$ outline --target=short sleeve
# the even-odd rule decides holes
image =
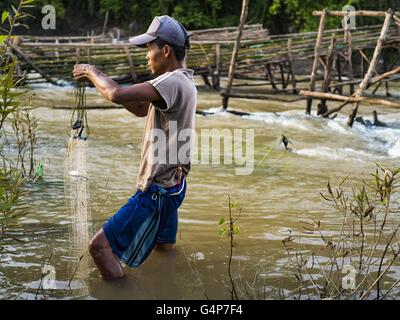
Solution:
[[[153,105],[158,109],[163,112],[168,111],[172,109],[176,103],[179,93],[180,88],[178,79],[176,78],[176,74],[172,72],[168,72],[154,79],[146,82],[151,84],[159,93],[162,98],[163,98],[165,102],[165,106],[162,107],[156,104]]]

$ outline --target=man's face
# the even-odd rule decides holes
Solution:
[[[166,59],[165,55],[164,48],[159,48],[158,45],[153,42],[148,44],[147,43],[148,52],[146,56],[148,62],[148,66],[152,74],[156,75],[157,76],[162,74],[165,68],[166,63]]]

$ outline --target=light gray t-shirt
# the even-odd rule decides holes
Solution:
[[[170,187],[178,184],[180,178],[178,174],[178,168],[181,167],[183,176],[187,176],[191,167],[191,159],[193,150],[195,123],[195,113],[197,101],[197,91],[193,79],[193,70],[183,68],[179,68],[171,72],[167,72],[156,78],[148,82],[157,90],[165,102],[165,106],[159,106],[151,103],[148,112],[142,144],[141,160],[138,173],[137,188],[145,192],[152,182],[165,187]]]

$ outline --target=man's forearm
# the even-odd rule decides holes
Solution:
[[[116,82],[100,71],[96,69],[92,69],[90,73],[88,78],[95,86],[100,93],[109,101],[118,103],[118,101],[115,101],[116,93],[120,86]],[[121,103],[124,107],[126,109],[130,112],[139,117],[144,117],[148,114],[149,101],[133,101],[128,103]]]
[[[117,83],[106,75],[97,69],[96,68],[92,68],[87,77],[95,86],[97,90],[101,93],[103,97],[112,102],[116,102],[114,100],[115,93],[118,89],[119,87],[118,83]]]
[[[132,85],[127,87],[123,87],[93,66],[85,64],[78,64],[74,66],[73,75],[76,81],[87,80],[92,82],[103,97],[112,102],[123,105],[129,111],[139,116],[146,116],[150,102],[155,103],[164,101],[158,91],[149,83],[141,83]]]

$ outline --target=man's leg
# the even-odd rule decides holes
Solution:
[[[103,229],[100,229],[91,240],[89,244],[89,251],[100,272],[102,277],[107,279],[123,277],[125,275],[119,260],[112,251],[112,249],[104,233]]]
[[[170,251],[175,249],[176,248],[176,244],[174,243],[157,243],[155,247],[156,250],[163,251]]]

